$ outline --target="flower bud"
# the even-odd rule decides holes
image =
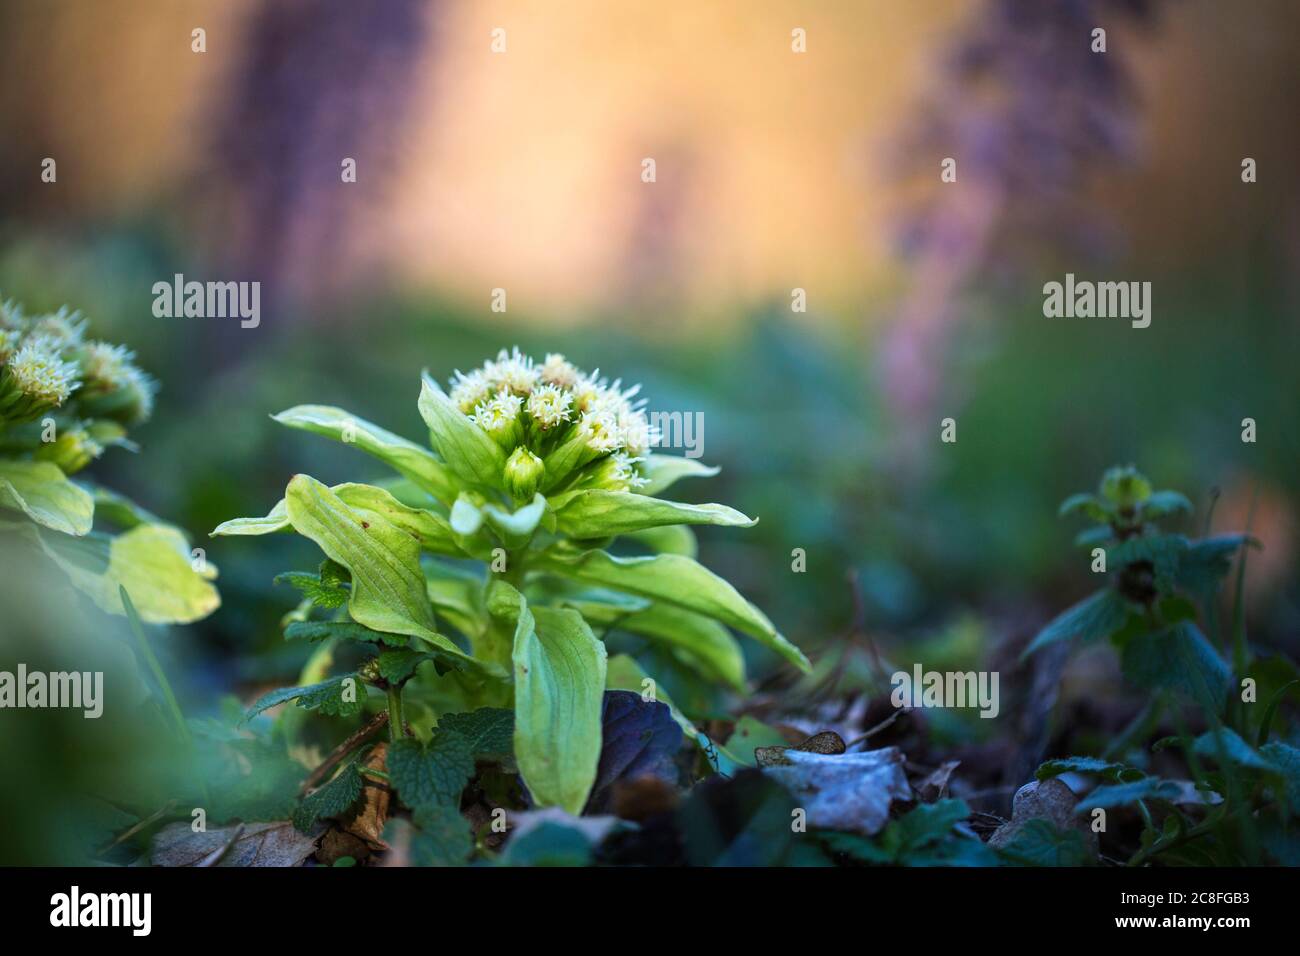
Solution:
[[[70,475],[83,469],[103,452],[103,446],[91,436],[85,428],[78,426],[60,430],[54,441],[42,443],[33,453],[33,457],[37,460],[49,461],[58,466],[65,474]]]
[[[78,386],[76,366],[61,359],[57,345],[49,339],[30,338],[15,351],[0,373],[0,420],[11,424],[32,421],[48,410],[61,406]]]
[[[503,475],[506,490],[517,501],[530,501],[536,493],[545,471],[545,466],[542,460],[526,448],[521,446],[515,449],[506,462]]]
[[[521,398],[503,390],[492,398],[478,406],[473,419],[504,450],[511,451],[522,442],[524,436],[523,427],[520,421]]]

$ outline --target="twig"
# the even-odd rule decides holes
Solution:
[[[388,722],[389,716],[388,711],[382,711],[372,718],[370,722],[338,745],[308,777],[300,789],[300,795],[304,795],[315,786],[352,750],[383,727]]]
[[[106,853],[171,813],[176,805],[176,800],[170,800],[147,818],[139,821],[103,847],[96,855],[102,855]]]
[[[910,712],[911,708],[903,708],[896,711],[887,718],[865,732],[865,733],[846,744],[846,752],[853,747],[868,740],[872,736],[882,731],[890,726],[904,714]]]

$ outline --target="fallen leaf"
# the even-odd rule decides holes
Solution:
[[[1032,820],[1046,820],[1062,831],[1076,830],[1083,835],[1087,849],[1095,857],[1099,851],[1098,838],[1086,819],[1076,814],[1075,809],[1079,799],[1071,789],[1057,777],[1032,781],[1019,788],[1014,797],[1012,819],[997,829],[989,839],[990,846],[1001,847],[1009,845]]]
[[[953,760],[944,762],[915,787],[920,800],[925,803],[932,803],[941,799],[946,795],[948,784],[952,774],[962,761]]]
[[[363,774],[364,784],[361,801],[357,804],[354,815],[342,826],[343,831],[363,841],[371,851],[388,849],[383,839],[383,832],[387,821],[392,790],[385,783]],[[387,742],[379,742],[362,763],[364,768],[386,772]],[[345,855],[358,856],[354,852]]]
[[[219,867],[297,867],[316,851],[317,842],[326,828],[317,825],[310,834],[302,834],[288,821],[265,823],[238,824],[194,833],[190,823],[182,821],[167,825],[154,836],[149,857],[153,865],[164,867],[196,866],[230,843],[229,847],[215,865]],[[235,836],[242,825],[243,833]]]
[[[827,755],[790,749],[785,752],[786,765],[766,767],[763,772],[787,788],[806,812],[809,826],[875,835],[888,822],[891,803],[895,800],[906,801],[913,797],[904,769],[904,756],[896,747],[847,754]]]

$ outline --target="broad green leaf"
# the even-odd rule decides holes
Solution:
[[[410,856],[412,865],[421,867],[463,866],[474,848],[474,841],[468,822],[454,806],[435,805],[418,809],[413,814],[413,821],[417,828],[410,841]]]
[[[573,493],[555,510],[557,530],[574,538],[594,538],[619,535],[655,527],[675,525],[713,525],[739,527],[752,527],[756,521],[733,509],[719,504],[689,504],[663,500],[637,493],[592,489]]]
[[[451,504],[459,490],[446,465],[427,449],[339,408],[316,405],[301,405],[272,416],[274,420],[289,427],[304,430],[350,444],[381,460],[444,503]]]
[[[69,480],[57,466],[49,462],[35,462],[0,460],[0,507],[18,510],[38,524],[62,533],[77,536],[85,535],[90,531],[93,522],[94,502],[90,494]]]
[[[206,617],[220,606],[220,596],[210,581],[216,577],[216,568],[205,562],[195,563],[188,543],[180,531],[168,525],[140,525],[107,540],[107,566],[98,572],[59,561],[75,585],[91,597],[99,607],[112,614],[125,613],[119,589],[126,588],[142,620],[148,623],[189,623]]]
[[[1188,498],[1179,492],[1168,490],[1161,490],[1151,494],[1142,505],[1141,512],[1143,518],[1148,519],[1163,516],[1178,511],[1189,513],[1193,510],[1192,505]]]
[[[422,663],[436,659],[436,655],[410,648],[398,648],[383,651],[376,659],[380,676],[390,684],[401,684],[408,680]]]
[[[1282,777],[1286,798],[1293,815],[1300,807],[1300,749],[1279,740],[1263,745],[1260,752],[1270,765],[1272,770]]]
[[[655,453],[647,455],[641,465],[642,472],[645,482],[639,489],[640,493],[647,495],[657,495],[682,478],[697,477],[711,477],[719,473],[720,468],[705,465],[697,459]]]
[[[1221,764],[1228,763],[1251,769],[1271,769],[1269,762],[1255,749],[1230,728],[1221,727],[1216,730],[1207,731],[1194,741],[1193,750],[1198,756],[1213,759]]]
[[[1139,561],[1151,562],[1154,570],[1155,586],[1164,593],[1173,588],[1181,559],[1188,549],[1188,540],[1180,535],[1150,534],[1127,539],[1108,549],[1107,559],[1115,569]]]
[[[460,411],[436,382],[426,375],[422,377],[422,385],[418,405],[420,413],[429,428],[432,444],[451,470],[466,481],[495,488],[501,488],[506,457],[501,447],[481,428]]]
[[[440,806],[458,808],[462,791],[474,773],[474,756],[469,741],[458,733],[448,729],[436,728],[427,745],[412,737],[404,737],[390,744],[387,756],[387,765],[391,780],[403,803],[414,811]]]
[[[458,733],[468,741],[472,752],[476,758],[496,759],[509,758],[513,753],[514,712],[508,709],[485,707],[469,712],[446,714],[441,717],[438,726]]]
[[[404,635],[378,632],[352,621],[297,621],[289,624],[284,631],[285,640],[306,640],[314,643],[328,640],[370,643],[386,643],[392,645],[405,645],[410,639]]]
[[[425,561],[423,565],[426,575],[426,591],[437,612],[465,635],[472,638],[479,632],[483,624],[484,612],[482,604],[483,581],[480,575],[442,562]]]
[[[605,648],[576,611],[529,607],[520,594],[504,582],[497,581],[489,597],[489,606],[500,616],[513,616],[516,623],[512,658],[515,682],[514,752],[523,778],[536,802],[541,806],[556,805],[575,815],[581,813],[595,780],[602,742],[601,713],[607,666]]]
[[[642,635],[680,649],[704,676],[722,681],[734,689],[743,691],[745,686],[745,664],[742,651],[730,632],[715,620],[671,605],[656,603],[645,609],[631,611],[595,601],[567,600],[566,604],[579,611],[588,622],[603,628],[615,628]]]
[[[1180,558],[1176,574],[1178,586],[1202,597],[1210,595],[1230,569],[1232,560],[1239,549],[1254,541],[1248,535],[1232,534],[1201,539],[1191,542]]]
[[[696,536],[690,527],[683,525],[674,525],[647,529],[625,535],[624,540],[636,543],[655,553],[679,554],[692,558],[698,557],[698,546]]]
[[[458,557],[464,556],[455,539],[449,520],[436,512],[426,509],[410,507],[400,502],[388,491],[368,484],[345,483],[331,489],[346,505],[355,510],[380,514],[396,527],[404,531],[418,541],[423,550]]]
[[[1080,512],[1093,521],[1104,523],[1110,520],[1111,513],[1107,506],[1094,495],[1087,493],[1079,493],[1070,496],[1062,502],[1058,511],[1058,516],[1066,516]]]
[[[1097,775],[1108,779],[1119,780],[1122,774],[1133,769],[1121,763],[1109,762],[1099,758],[1083,756],[1075,756],[1046,761],[1038,767],[1035,776],[1039,781],[1067,773],[1080,773]]]
[[[144,524],[167,524],[163,520],[119,493],[99,485],[79,480],[80,484],[93,496],[96,520],[107,521],[125,530]]]
[[[305,833],[309,831],[318,819],[341,817],[358,801],[364,787],[364,781],[358,767],[358,761],[354,758],[330,781],[305,798],[292,816],[295,828]]]
[[[250,517],[230,519],[220,524],[210,532],[210,536],[251,536],[268,534],[286,531],[291,528],[288,516],[286,502],[281,498],[264,517]]]
[[[1089,814],[1096,808],[1108,808],[1135,803],[1139,800],[1160,799],[1169,801],[1178,797],[1182,791],[1176,783],[1156,777],[1144,777],[1138,780],[1099,786],[1093,789],[1076,804],[1075,813],[1080,814]]]
[[[478,665],[447,638],[438,633],[419,560],[420,545],[410,533],[399,528],[378,512],[350,507],[320,482],[301,474],[291,481],[286,491],[287,512],[296,531],[314,541],[329,558],[349,569],[352,576],[352,593],[348,608],[353,620],[376,631],[419,637],[452,655]]]
[[[1124,624],[1128,614],[1128,605],[1116,589],[1108,587],[1091,595],[1060,614],[1037,634],[1021,656],[1025,657],[1048,645],[1061,640],[1077,638],[1085,642],[1108,636]]]
[[[1230,676],[1229,669],[1193,621],[1181,621],[1160,632],[1135,637],[1126,643],[1121,654],[1122,669],[1127,677],[1137,685],[1149,689],[1168,688],[1186,695],[1209,711],[1216,712],[1220,709]]]
[[[763,612],[742,597],[729,583],[692,559],[678,555],[658,555],[647,557],[616,557],[602,551],[589,551],[574,556],[552,555],[539,556],[538,565],[576,580],[644,596],[713,618],[752,636],[807,673],[812,667],[802,652],[779,633]]]

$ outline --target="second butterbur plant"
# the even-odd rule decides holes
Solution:
[[[724,580],[695,560],[690,525],[751,526],[755,521],[722,504],[686,504],[656,497],[679,479],[716,473],[695,460],[653,452],[656,439],[635,389],[585,373],[557,354],[538,364],[515,349],[454,380],[446,391],[426,373],[417,399],[431,447],[417,444],[337,408],[305,404],[273,416],[280,423],[350,444],[388,464],[401,478],[384,483],[326,485],[307,475],[296,475],[267,517],[228,520],[213,534],[248,535],[292,530],[318,544],[326,559],[317,572],[283,575],[305,598],[286,629],[286,638],[362,642],[375,652],[352,673],[267,695],[253,711],[288,700],[332,714],[360,712],[369,687],[386,695],[393,739],[388,771],[402,775],[418,742],[407,738],[403,699],[427,702],[440,727],[419,758],[437,763],[433,752],[451,745],[440,733],[447,714],[487,707],[513,719],[512,756],[534,803],[581,813],[594,784],[602,743],[602,702],[610,675],[602,634],[612,626],[654,642],[705,679],[743,690],[744,661],[731,629],[750,636],[804,671],[809,663],[761,611]],[[420,816],[433,810],[407,786],[393,777],[403,800]],[[619,539],[646,553],[627,557],[609,549]],[[359,787],[351,775],[339,788],[346,797]]]

